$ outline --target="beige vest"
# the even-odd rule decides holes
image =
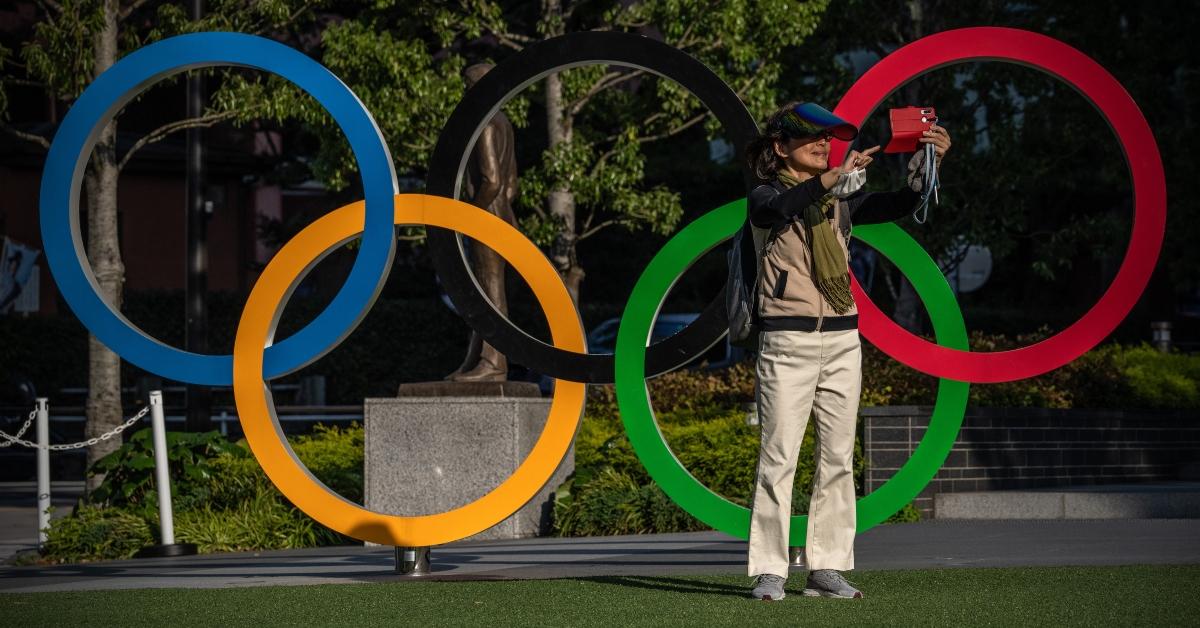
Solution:
[[[819,317],[848,316],[857,314],[857,306],[852,306],[849,311],[839,314],[832,309],[818,291],[812,279],[812,258],[808,234],[800,216],[776,230],[769,237],[762,260],[759,276],[758,311],[760,317]],[[828,217],[828,222],[834,227],[838,242],[849,262],[848,243],[852,227],[847,204],[844,200],[839,200]]]

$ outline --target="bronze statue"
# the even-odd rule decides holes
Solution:
[[[514,128],[503,112],[498,111],[484,128],[475,144],[467,169],[464,194],[467,201],[496,215],[515,226],[512,204],[517,194],[518,182],[514,145]],[[505,381],[507,376],[507,361],[505,356],[488,343],[484,342],[478,332],[472,330],[466,357],[458,369],[445,378],[454,381]],[[498,311],[507,316],[507,306],[505,290],[505,261],[491,249],[477,242],[472,242],[469,251],[473,264],[474,274],[484,293]],[[493,64],[476,64],[464,69],[464,79],[468,90],[492,68]]]

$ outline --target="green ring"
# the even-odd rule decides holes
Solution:
[[[615,351],[615,386],[619,412],[634,451],[649,473],[670,499],[696,518],[715,529],[740,538],[748,538],[751,510],[726,500],[696,480],[670,450],[658,426],[650,402],[645,373],[645,353],[652,326],[670,289],[683,272],[706,252],[732,236],[746,221],[746,200],[741,198],[705,214],[672,237],[652,260],[637,281],[622,316]],[[920,493],[944,462],[958,434],[966,408],[969,383],[940,378],[930,425],[913,455],[893,477],[875,491],[857,501],[857,530],[867,530],[901,509]],[[853,235],[884,254],[906,275],[929,312],[938,345],[964,350],[968,348],[966,328],[953,293],[937,265],[909,235],[893,223],[857,226]],[[791,522],[791,545],[803,545],[806,532],[807,516],[793,514]]]

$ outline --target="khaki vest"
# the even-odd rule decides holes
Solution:
[[[785,225],[777,228],[768,238],[759,272],[758,313],[762,318],[785,317],[819,317],[850,316],[858,313],[855,305],[840,315],[830,307],[817,289],[812,279],[812,257],[808,234],[801,217],[797,216]],[[828,222],[834,227],[838,242],[849,262],[848,244],[852,226],[846,201],[839,199],[828,215]]]

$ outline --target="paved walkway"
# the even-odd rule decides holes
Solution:
[[[1165,564],[1200,564],[1200,519],[1143,519],[1135,520],[939,521],[879,526],[860,535],[855,549],[858,569],[917,569],[970,567]],[[409,580],[395,575],[391,548],[348,546],[343,547],[251,553],[214,554],[191,557],[149,559],[47,567],[0,568],[0,591],[15,592],[130,589],[171,587],[204,588],[374,582]],[[631,575],[660,575],[742,573],[745,567],[746,542],[715,532],[573,539],[533,539],[452,544],[432,550],[433,579],[521,579]]]
[[[1,482],[0,487],[0,565],[18,552],[35,549],[37,545],[37,493],[36,482]],[[55,519],[69,514],[83,491],[84,482],[60,482],[56,481],[51,483],[51,502],[54,509],[51,514]]]

